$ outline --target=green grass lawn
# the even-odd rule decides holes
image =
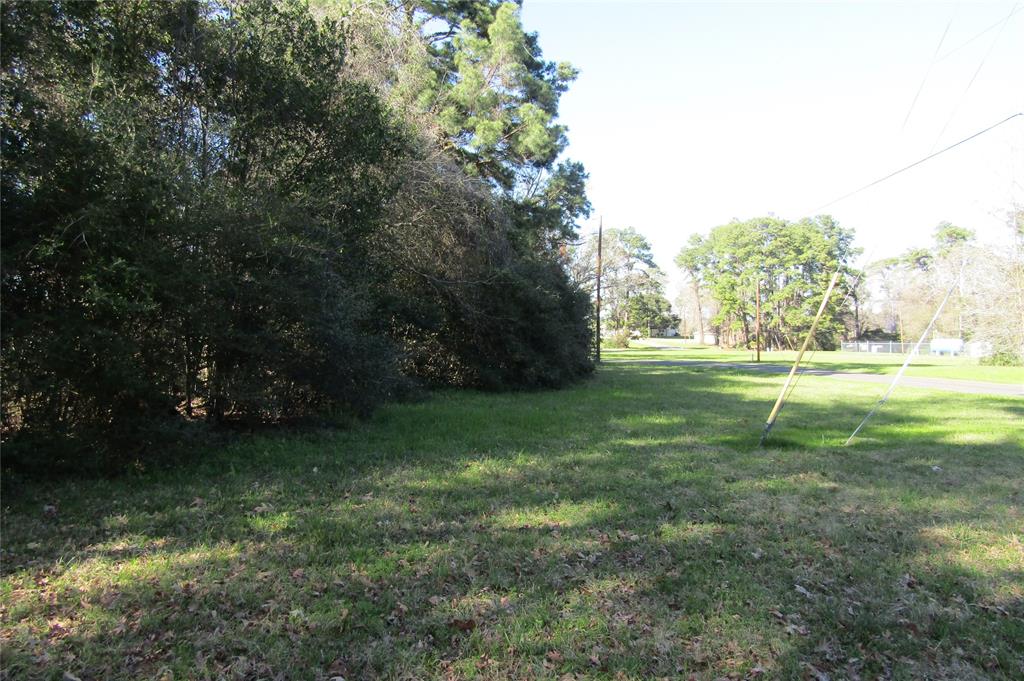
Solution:
[[[642,359],[690,360],[729,362],[752,362],[755,354],[749,350],[732,350],[709,346],[697,346],[684,344],[675,339],[649,339],[640,341],[633,341],[628,349],[604,349],[603,354],[607,360]],[[919,355],[914,357],[905,375],[1016,384],[1024,384],[1024,367],[986,366],[971,358]],[[905,355],[873,353],[822,351],[808,352],[804,356],[802,366],[855,373],[895,374],[906,359]],[[761,362],[792,365],[798,353],[794,351],[762,351]]]
[[[442,392],[421,403],[391,406],[352,430],[304,436],[247,438],[170,472],[140,471],[117,480],[8,484],[4,502],[1,609],[4,678],[159,679],[587,678],[1020,679],[1024,669],[1024,400],[905,389],[897,393],[850,449],[838,446],[877,397],[874,390],[821,377],[803,377],[766,450],[754,446],[783,377],[714,369],[605,365],[595,378],[565,391],[506,395]]]

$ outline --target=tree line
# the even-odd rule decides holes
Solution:
[[[845,299],[848,288],[858,275],[851,264],[858,252],[853,246],[854,231],[839,225],[830,215],[792,221],[771,217],[737,220],[714,228],[706,235],[694,234],[676,257],[676,263],[690,283],[698,310],[696,321],[703,337],[706,315],[718,342],[725,345],[751,347],[754,342],[758,296],[760,300],[762,348],[793,349],[799,346],[810,327],[832,273],[839,271],[841,276],[836,292],[831,296],[815,333],[815,347],[834,350],[844,332]]]
[[[723,346],[754,348],[759,295],[762,349],[796,349],[804,340],[833,272],[841,275],[812,340],[814,348],[838,350],[841,340],[878,340],[914,343],[925,330],[948,291],[951,297],[934,324],[931,337],[954,338],[976,343],[975,350],[987,363],[1024,363],[1024,212],[1017,208],[1008,213],[1009,247],[980,244],[970,229],[943,222],[934,227],[931,244],[914,247],[900,255],[872,261],[859,270],[852,263],[861,251],[853,247],[854,232],[827,215],[791,221],[772,216],[733,221],[693,235],[674,259],[685,279],[674,309],[665,296],[665,274],[655,265],[649,241],[633,228],[607,229],[603,238],[602,335],[609,345],[624,345],[630,337],[676,327],[681,335],[697,338],[713,337]],[[597,234],[592,234],[571,248],[570,271],[573,280],[593,297],[596,292]]]
[[[844,331],[844,296],[857,274],[850,264],[857,252],[852,246],[853,231],[839,226],[829,215],[792,222],[773,217],[738,220],[711,229],[707,234],[693,234],[674,260],[684,276],[684,288],[674,308],[665,295],[665,274],[656,266],[648,239],[632,228],[606,230],[602,241],[602,335],[611,345],[624,345],[632,335],[646,336],[671,330],[700,339],[713,335],[716,343],[730,347],[754,345],[758,292],[761,296],[762,347],[785,349],[799,345],[811,323],[829,279],[837,269],[844,274],[837,296],[833,296],[815,335],[818,347],[834,348]],[[581,288],[596,296],[597,234],[591,234],[572,249],[570,272]]]
[[[925,330],[948,292],[949,300],[935,321],[933,336],[975,341],[989,363],[1024,364],[1024,211],[1016,209],[1008,212],[1009,244],[1000,247],[979,243],[973,230],[944,222],[933,228],[932,243],[911,248],[900,255],[877,260],[866,265],[866,276],[855,291],[855,329],[857,338],[915,343]]]
[[[495,2],[232,0],[67,3],[11,1],[2,5],[2,349],[4,465],[54,468],[119,463],[166,450],[166,445],[205,428],[298,421],[320,423],[368,415],[381,402],[406,397],[422,386],[522,389],[560,386],[592,371],[589,299],[568,276],[560,251],[589,211],[582,165],[558,160],[567,143],[565,128],[557,123],[558,100],[577,74],[570,64],[545,61],[535,35],[523,31],[516,4]]]
[[[679,321],[665,295],[665,275],[655,263],[650,242],[633,227],[607,229],[603,232],[601,260],[602,334],[609,346],[625,347],[632,335],[644,337],[660,334],[677,325]],[[572,280],[596,301],[598,234],[591,234],[571,248],[569,255],[569,270]]]

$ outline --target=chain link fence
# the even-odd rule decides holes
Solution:
[[[905,354],[910,352],[914,348],[915,343],[907,343],[883,341],[861,341],[857,342],[841,342],[841,350],[851,352],[865,352],[895,354]],[[922,343],[918,354],[926,355],[931,353],[930,343]]]
[[[991,354],[992,348],[990,343],[983,341],[973,341],[966,343],[961,339],[937,338],[930,342],[922,343],[918,355],[958,356],[965,355],[971,357],[983,357]],[[863,341],[849,342],[843,341],[840,350],[848,352],[864,352],[888,354],[909,354],[913,349],[915,344],[906,342],[874,341]]]

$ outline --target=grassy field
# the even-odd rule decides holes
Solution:
[[[782,376],[696,368],[605,365],[594,379],[565,391],[508,395],[442,393],[416,404],[394,405],[349,431],[244,440],[169,472],[141,470],[118,480],[9,484],[3,503],[2,660],[7,679],[121,679],[539,678],[1016,679],[1024,676],[1024,400],[900,390],[850,449],[839,446],[877,395],[828,378],[804,377],[765,451],[755,443]]]
[[[633,341],[628,349],[607,349],[602,352],[608,360],[640,359],[693,360],[724,362],[752,362],[755,354],[749,350],[732,350],[709,346],[699,346],[683,343],[676,339],[650,339],[639,341]],[[920,355],[914,357],[905,375],[1016,384],[1024,384],[1024,367],[984,366],[973,358]],[[875,353],[817,351],[806,353],[801,366],[855,373],[894,374],[906,359],[905,355]],[[792,364],[798,354],[794,351],[762,351],[761,363]]]

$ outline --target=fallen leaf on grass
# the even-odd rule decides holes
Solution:
[[[830,681],[830,677],[827,673],[808,663],[805,663],[805,671],[804,678],[815,681]]]
[[[912,622],[906,619],[900,618],[897,623],[904,627],[916,636],[916,635],[920,635],[920,630],[918,626]]]
[[[470,631],[476,628],[477,622],[473,619],[454,619],[449,622],[450,626],[462,631]]]
[[[70,634],[69,630],[60,623],[52,623],[46,637],[48,640],[54,640],[66,637]]]
[[[344,677],[348,672],[348,667],[343,658],[336,658],[327,671],[333,681],[340,679],[344,681]]]
[[[793,588],[799,593],[804,596],[808,598],[814,598],[813,594],[810,591],[798,584]]]
[[[904,574],[901,579],[901,584],[907,588],[914,589],[918,587],[920,583],[916,578],[909,574]]]
[[[1003,616],[1009,617],[1010,615],[1009,611],[1002,607],[979,603],[975,603],[974,605],[979,608],[988,612],[994,612],[999,614]]]

